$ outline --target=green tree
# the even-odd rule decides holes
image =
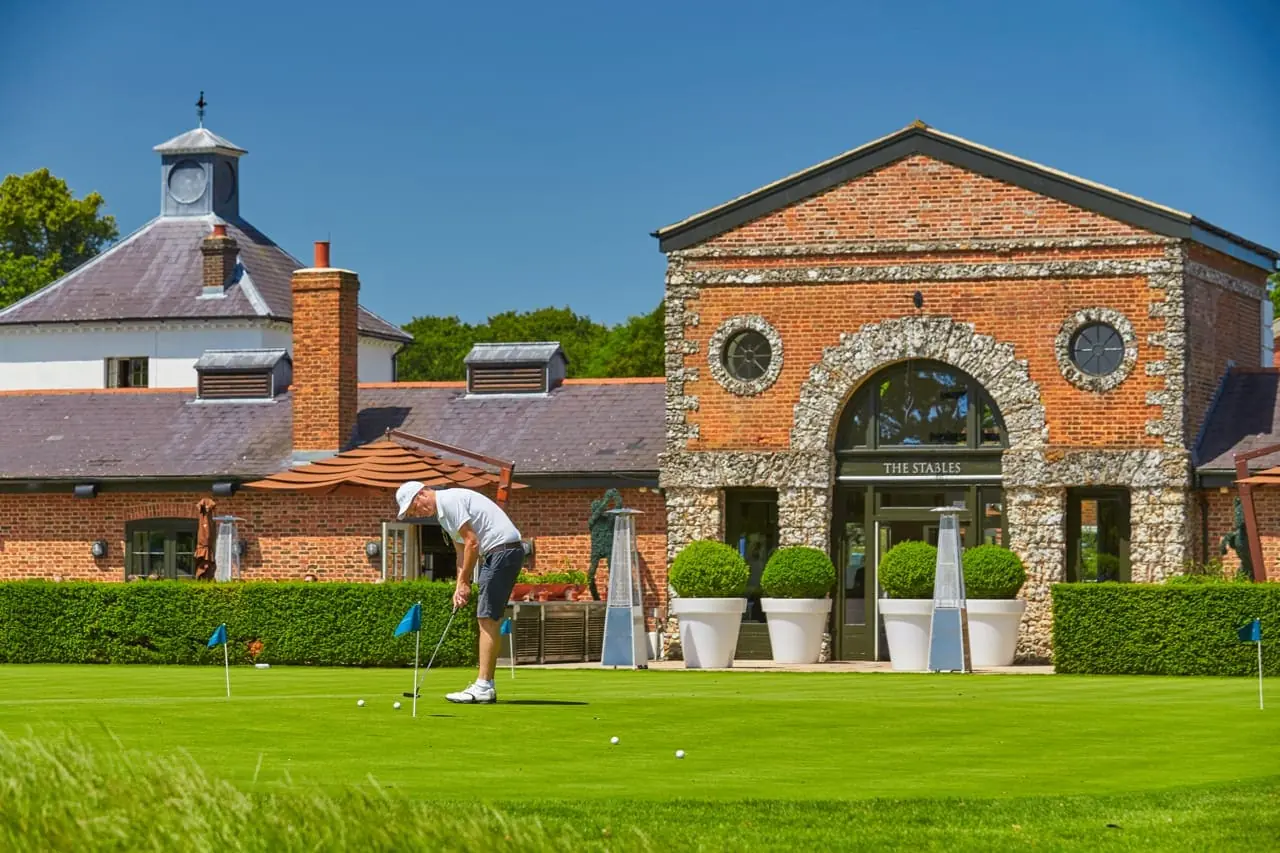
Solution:
[[[505,312],[489,317],[487,325],[478,329],[483,336],[476,340],[490,342],[558,341],[568,360],[568,376],[573,377],[586,376],[594,354],[608,336],[608,328],[568,309],[547,307],[529,312]]]
[[[75,199],[65,181],[51,174],[48,169],[40,169],[24,175],[8,175],[0,185],[0,307],[6,306],[38,290],[96,255],[119,236],[114,217],[98,214],[105,201],[100,194],[93,192],[81,199]]]
[[[397,377],[404,381],[456,381],[465,377],[463,360],[476,339],[476,327],[462,322],[456,316],[444,317],[424,316],[412,320],[403,328],[415,338],[397,357]]]
[[[1274,316],[1280,320],[1280,272],[1271,274],[1268,279],[1270,296],[1274,309]]]
[[[572,377],[625,377],[662,375],[664,362],[663,308],[661,304],[651,313],[631,317],[624,323],[608,327],[565,308],[548,307],[527,312],[505,312],[491,316],[482,325],[465,324],[456,317],[417,317],[403,327],[415,338],[398,357],[398,375],[402,381],[458,381],[465,378],[464,357],[476,342],[496,342],[559,341],[569,361],[568,374]]]
[[[586,375],[594,377],[647,377],[664,375],[665,360],[664,353],[665,338],[664,334],[665,310],[662,302],[648,314],[631,316],[626,322],[611,329],[603,344],[596,350]]]

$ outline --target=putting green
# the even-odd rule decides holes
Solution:
[[[395,790],[430,799],[667,799],[677,795],[707,800],[777,800],[1104,795],[1260,779],[1280,772],[1280,710],[1259,711],[1255,682],[1243,679],[518,670],[498,673],[499,706],[469,707],[448,704],[441,694],[464,687],[473,672],[446,669],[427,674],[416,720],[399,694],[410,685],[412,671],[308,668],[232,669],[232,699],[225,699],[222,668],[153,667],[4,666],[0,668],[0,731],[11,737],[52,736],[69,731],[94,744],[117,739],[129,748],[161,753],[185,750],[209,772],[244,789],[270,790],[283,782],[332,788],[363,784],[371,777]],[[1280,679],[1268,681],[1280,709]]]

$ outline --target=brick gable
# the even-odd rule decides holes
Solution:
[[[957,240],[1081,236],[1139,236],[1147,232],[1072,205],[917,154],[906,158],[708,240],[705,247],[761,244],[782,245],[836,241],[921,240]]]

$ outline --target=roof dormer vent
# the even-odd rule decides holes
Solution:
[[[567,373],[567,359],[558,342],[522,342],[518,343],[479,343],[474,345],[464,360],[467,378],[467,390],[469,394],[546,394],[562,383]]]
[[[195,365],[198,377],[197,398],[202,401],[227,401],[272,400],[290,384],[292,361],[285,349],[257,349],[253,350],[206,350]]]

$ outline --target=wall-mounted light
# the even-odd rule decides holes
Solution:
[[[920,309],[923,307],[924,301],[923,295],[921,291],[918,290],[913,293],[912,300],[916,309]]]
[[[92,499],[96,497],[97,484],[78,484],[74,486],[74,497],[82,499]]]
[[[238,489],[240,483],[234,482],[215,482],[212,487],[212,491],[213,495],[221,497],[228,497],[233,495]]]
[[[375,540],[367,542],[364,549],[366,556],[370,559],[375,559],[381,554],[381,543]]]
[[[108,552],[108,543],[104,540],[97,540],[91,543],[91,553],[94,558],[99,559],[104,558]]]

